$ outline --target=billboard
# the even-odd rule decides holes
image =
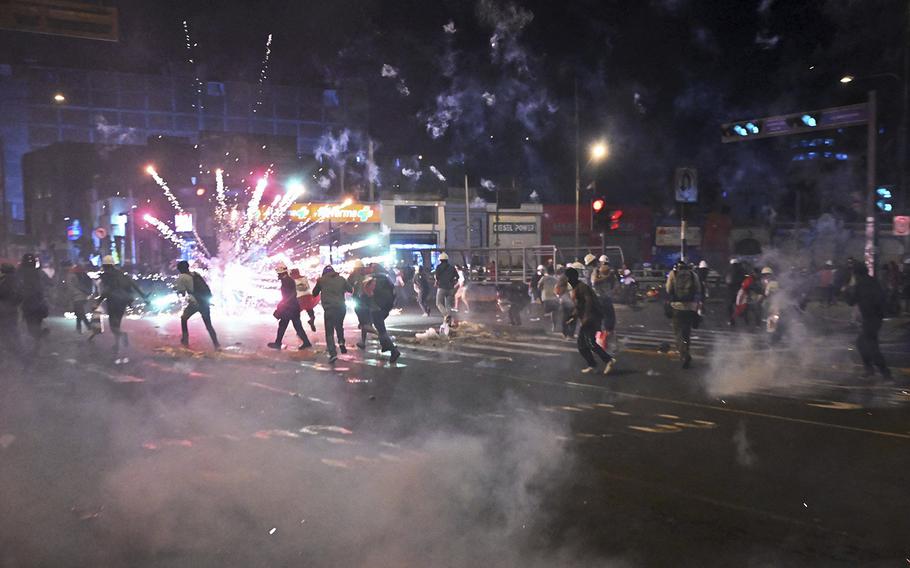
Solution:
[[[355,202],[345,202],[341,203],[319,203],[295,204],[290,207],[288,214],[292,220],[302,222],[364,223],[379,223],[381,210],[380,206],[376,204],[366,204]]]

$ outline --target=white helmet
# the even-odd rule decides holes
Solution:
[[[706,261],[705,260],[701,260],[698,266],[698,268],[708,268],[708,265]]]
[[[581,262],[576,261],[569,265],[577,270],[584,270],[584,266]]]
[[[363,268],[363,262],[359,259],[353,260],[352,267],[355,269]]]
[[[449,258],[448,254],[444,252],[440,254],[438,258],[441,261],[446,260],[446,262]]]
[[[285,273],[288,271],[287,266],[283,263],[279,262],[276,266],[275,269],[276,273],[280,274]]]
[[[830,267],[834,266],[834,264],[832,260],[828,260],[825,262],[825,266]]]
[[[766,266],[762,268],[761,273],[763,275],[773,275],[773,273],[774,273],[772,268]]]
[[[546,269],[544,265],[538,265],[537,267],[537,271],[541,272],[546,270]]]
[[[598,260],[602,263],[609,264],[609,258],[606,256],[608,255],[601,255]]]
[[[585,265],[590,264],[594,261],[596,260],[596,259],[595,255],[588,253],[584,258],[584,263]]]
[[[623,273],[624,276],[630,276],[631,274],[631,270],[629,269],[625,269]]]
[[[739,264],[739,259],[735,258],[731,258],[729,262],[732,265]]]
[[[102,259],[102,265],[113,266],[115,263],[112,255],[105,255]]]

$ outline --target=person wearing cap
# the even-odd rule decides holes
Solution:
[[[603,374],[609,374],[616,361],[598,344],[596,338],[597,332],[602,330],[602,324],[604,317],[600,304],[593,290],[588,284],[581,280],[579,271],[574,268],[570,268],[565,271],[568,284],[572,287],[572,295],[575,306],[572,319],[579,323],[579,329],[577,343],[578,351],[587,363],[587,367],[582,370],[583,374],[597,371],[595,353],[605,364]]]
[[[301,309],[297,299],[296,284],[290,276],[286,265],[279,263],[275,270],[280,283],[281,299],[273,315],[279,322],[275,341],[267,344],[269,348],[281,350],[282,346],[282,340],[289,324],[293,324],[294,329],[302,343],[298,349],[302,350],[312,346],[302,325],[300,317]]]
[[[588,253],[583,260],[583,270],[580,276],[586,283],[593,285],[594,276],[596,275],[599,267],[597,258],[594,254]]]
[[[352,270],[348,278],[348,282],[353,290],[354,310],[358,320],[358,327],[360,331],[361,340],[356,344],[358,348],[362,350],[366,348],[366,339],[367,335],[373,328],[370,312],[369,299],[364,292],[363,284],[368,276],[368,271],[360,260],[355,260],[352,265]]]
[[[345,293],[353,293],[353,288],[348,281],[337,273],[331,265],[327,265],[313,289],[313,294],[321,296],[321,301],[324,312],[324,322],[326,343],[330,363],[337,361],[336,336],[338,343],[337,349],[343,354],[347,353],[343,325],[347,307],[345,303]]]
[[[194,314],[199,313],[215,349],[220,351],[220,345],[211,320],[211,292],[203,277],[196,272],[190,272],[187,260],[179,260],[176,267],[179,274],[175,283],[175,290],[178,295],[185,297],[186,305],[181,316],[181,345],[185,348],[189,348],[189,340],[188,321]]]
[[[112,255],[105,255],[102,260],[102,271],[100,277],[100,292],[97,299],[98,304],[106,302],[109,324],[115,340],[113,351],[118,354],[122,342],[125,348],[129,346],[129,336],[121,330],[122,320],[126,310],[133,302],[137,294],[141,296],[147,300],[147,295],[142,292],[130,276],[116,268]]]
[[[436,299],[436,305],[444,320],[452,314],[455,296],[455,289],[459,279],[457,272],[454,267],[449,262],[449,256],[444,252],[437,257],[439,261],[434,273],[437,290]]]

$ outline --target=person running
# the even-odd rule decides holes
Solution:
[[[459,267],[455,266],[458,276],[458,280],[454,297],[454,303],[455,311],[468,313],[470,311],[470,307],[468,297],[468,281],[467,274],[469,274],[467,267]],[[464,307],[462,311],[462,303]]]
[[[324,312],[324,321],[327,349],[330,364],[337,361],[337,356],[335,339],[337,335],[338,345],[337,349],[343,354],[347,352],[345,343],[343,323],[346,314],[345,293],[352,293],[353,289],[348,281],[335,272],[334,268],[328,264],[323,271],[323,275],[318,279],[312,294],[321,296],[321,301]]]
[[[112,255],[105,255],[102,260],[102,271],[100,277],[100,292],[96,303],[106,302],[109,324],[115,340],[113,351],[118,354],[122,342],[124,347],[129,347],[129,336],[121,330],[123,315],[135,299],[137,294],[147,299],[146,295],[141,291],[131,277],[115,267]]]
[[[35,342],[35,350],[39,345],[41,341],[50,331],[42,326],[44,320],[49,314],[49,307],[46,296],[46,291],[52,286],[52,282],[45,272],[39,268],[37,256],[27,252],[22,258],[18,269],[16,273],[18,290],[21,297],[20,309],[22,318],[29,334]]]
[[[686,369],[690,367],[692,359],[690,352],[691,329],[697,317],[698,307],[701,295],[701,285],[697,277],[685,261],[680,260],[669,274],[666,284],[666,290],[669,297],[672,310],[672,322],[678,350],[683,368]]]
[[[696,274],[702,287],[703,295],[706,300],[709,296],[709,292],[708,279],[710,271],[709,265],[706,260],[701,260],[698,265],[696,270]]]
[[[572,288],[572,295],[574,299],[575,309],[572,318],[580,323],[577,343],[578,351],[587,363],[587,367],[581,371],[587,373],[595,372],[597,368],[595,359],[593,354],[597,354],[605,364],[603,375],[609,374],[615,364],[614,360],[597,342],[596,338],[597,332],[602,330],[603,316],[599,302],[592,288],[586,283],[581,281],[579,271],[574,268],[570,268],[565,271],[568,283]]]
[[[381,352],[390,351],[390,363],[395,363],[402,355],[395,345],[385,326],[385,322],[394,304],[395,298],[395,288],[383,266],[377,263],[373,263],[370,268],[370,273],[363,281],[364,297],[369,307],[369,312],[372,324],[378,335]]]
[[[368,271],[360,260],[355,260],[353,263],[352,271],[348,278],[348,283],[353,291],[354,307],[355,314],[358,319],[358,328],[360,331],[361,340],[355,345],[362,350],[366,349],[366,340],[367,336],[373,329],[370,311],[370,300],[366,295],[363,288],[364,281],[369,277]]]
[[[61,282],[61,291],[64,304],[70,308],[75,313],[77,333],[82,334],[84,325],[86,329],[90,329],[90,323],[86,316],[86,304],[93,291],[93,284],[91,279],[81,266],[66,261],[62,264],[65,270]]]
[[[430,279],[430,275],[425,265],[421,265],[415,273],[413,279],[413,286],[417,297],[417,301],[425,317],[429,317],[431,310],[430,296],[431,290]]]
[[[562,332],[562,321],[560,321],[560,309],[559,300],[556,292],[557,280],[554,267],[550,265],[545,268],[545,273],[540,279],[538,283],[539,296],[543,306],[544,315],[550,315],[551,319],[551,332]]]
[[[566,275],[566,269],[560,265],[556,267],[557,283],[554,289],[556,293],[560,306],[560,320],[564,339],[568,340],[575,338],[575,325],[572,316],[574,309],[574,301],[572,300],[570,287]]]
[[[458,274],[454,267],[449,262],[448,254],[443,252],[438,256],[439,262],[434,272],[437,291],[436,296],[436,305],[444,320],[452,314],[454,302],[455,288],[458,281]]]
[[[309,324],[312,331],[316,332],[314,307],[318,302],[318,298],[313,296],[311,286],[307,277],[300,273],[299,269],[293,268],[290,272],[290,277],[294,280],[298,302],[300,306],[301,312],[306,312],[309,317]]]
[[[282,340],[289,324],[293,324],[294,329],[302,343],[297,350],[303,350],[312,346],[302,325],[300,317],[301,310],[297,297],[296,284],[289,274],[286,265],[279,263],[276,267],[277,276],[280,282],[281,299],[273,315],[279,320],[275,341],[267,344],[269,348],[280,350],[282,346]]]
[[[738,259],[732,258],[730,261],[730,266],[725,278],[725,282],[727,289],[727,297],[728,325],[732,327],[735,326],[737,306],[737,302],[743,281],[746,276],[744,268]]]
[[[216,351],[220,350],[220,345],[214,328],[211,321],[211,308],[212,292],[204,278],[197,272],[190,272],[187,260],[181,260],[176,265],[179,275],[175,284],[175,289],[178,295],[185,297],[187,302],[181,317],[181,345],[185,348],[189,347],[188,321],[194,314],[199,313]]]
[[[878,368],[883,378],[888,381],[892,380],[892,375],[881,352],[879,342],[879,335],[885,315],[886,306],[885,294],[878,280],[869,275],[866,265],[861,262],[854,262],[853,267],[854,276],[852,284],[846,289],[845,300],[849,305],[858,307],[861,319],[861,329],[856,342],[865,370],[865,376],[870,378],[874,373],[874,367]]]

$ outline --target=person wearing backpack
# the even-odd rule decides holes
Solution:
[[[455,288],[459,278],[454,266],[449,263],[449,256],[444,252],[438,256],[438,264],[434,272],[437,290],[436,300],[436,304],[444,320],[447,316],[451,315],[455,297]]]
[[[674,333],[683,368],[688,369],[692,361],[690,350],[691,329],[698,316],[698,308],[701,295],[701,285],[698,278],[691,268],[684,260],[680,260],[669,274],[666,284],[666,289],[672,310],[672,319]]]
[[[209,334],[216,351],[220,350],[220,346],[215,329],[212,324],[210,311],[212,295],[211,290],[204,278],[197,272],[190,272],[188,261],[182,260],[176,264],[179,275],[175,284],[175,289],[178,295],[185,296],[187,301],[186,306],[181,316],[181,346],[189,348],[188,320],[195,314],[199,313]]]
[[[105,255],[102,260],[102,271],[100,277],[100,293],[97,299],[97,304],[106,301],[109,324],[115,339],[114,353],[118,353],[122,341],[124,347],[129,347],[129,339],[127,334],[121,331],[121,323],[126,310],[135,299],[137,293],[147,300],[147,296],[139,289],[131,277],[115,267],[113,257],[109,255]]]
[[[384,267],[377,263],[373,263],[369,274],[363,282],[364,300],[369,304],[369,312],[372,324],[376,331],[379,339],[381,351],[391,351],[389,362],[394,364],[399,358],[401,354],[395,345],[385,326],[385,322],[395,302],[395,287]]]

